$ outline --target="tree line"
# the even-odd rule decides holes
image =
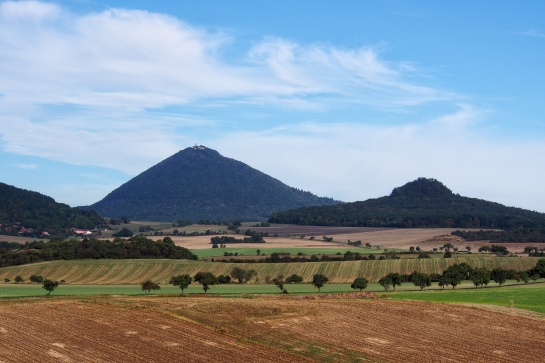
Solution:
[[[483,268],[474,268],[466,263],[455,264],[450,266],[441,274],[431,274],[421,273],[416,271],[408,275],[404,275],[397,273],[390,273],[382,277],[378,282],[387,291],[391,286],[394,290],[404,282],[410,282],[422,289],[431,286],[432,282],[436,282],[442,289],[451,285],[453,289],[464,281],[470,281],[477,287],[483,287],[487,285],[492,281],[496,282],[500,286],[508,280],[516,280],[518,285],[521,281],[527,283],[531,280],[536,281],[541,278],[545,278],[545,259],[540,259],[534,267],[528,270],[519,271],[497,268],[490,270]]]
[[[0,267],[19,265],[44,261],[63,260],[86,259],[138,259],[151,258],[184,259],[196,260],[197,256],[184,247],[176,246],[170,237],[166,237],[162,240],[154,241],[143,236],[135,236],[127,239],[116,238],[112,241],[108,240],[100,240],[93,238],[80,240],[75,238],[64,241],[58,240],[30,242],[16,250],[7,250],[0,254]]]

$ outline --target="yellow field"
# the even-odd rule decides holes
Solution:
[[[173,275],[188,274],[192,276],[200,271],[209,271],[216,275],[228,275],[234,266],[241,266],[246,269],[255,269],[261,284],[267,276],[273,278],[279,275],[287,276],[294,274],[302,276],[305,282],[311,280],[313,275],[317,273],[324,273],[332,283],[350,283],[357,277],[365,277],[373,282],[390,272],[397,272],[403,274],[409,274],[415,271],[428,273],[441,272],[452,264],[465,262],[474,267],[484,267],[491,269],[498,267],[507,269],[524,270],[534,267],[537,262],[538,258],[500,258],[483,255],[467,255],[448,259],[411,259],[363,261],[290,263],[257,263],[239,264],[182,260],[91,260],[57,261],[26,265],[0,268],[0,282],[7,278],[13,281],[16,276],[20,275],[27,280],[33,274],[59,281],[64,280],[68,283],[75,284],[138,284],[147,279],[162,283],[167,283]]]

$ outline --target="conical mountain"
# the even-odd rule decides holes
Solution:
[[[389,196],[350,203],[327,206],[300,208],[272,214],[269,222],[309,225],[360,226],[373,227],[426,227],[471,228],[496,228],[501,229],[528,228],[536,226],[545,226],[545,214],[518,208],[504,206],[498,203],[472,198],[464,197],[454,193],[440,182],[430,178],[419,178],[393,190]]]
[[[214,150],[199,145],[184,149],[150,168],[113,191],[102,200],[85,208],[93,209],[103,216],[110,217],[128,217],[134,220],[167,221],[190,220],[196,222],[201,220],[218,221],[251,221],[266,220],[271,213],[298,207],[340,203],[329,198],[323,198],[291,187],[239,161],[224,157]]]

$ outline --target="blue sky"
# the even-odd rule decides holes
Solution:
[[[48,195],[72,206],[92,204],[123,183],[181,149],[200,143],[264,172],[294,187],[348,202],[388,195],[393,188],[422,176],[436,178],[458,194],[545,212],[545,101],[545,3],[541,1],[410,1],[206,1],[192,2],[158,1],[78,1],[48,2],[0,2],[0,181]]]

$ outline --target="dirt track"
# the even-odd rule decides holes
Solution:
[[[0,362],[172,362],[176,361],[199,362],[271,362],[315,360],[405,362],[536,362],[542,360],[545,352],[542,340],[545,335],[545,320],[466,306],[428,303],[354,299],[344,295],[317,299],[289,296],[242,299],[211,297],[110,297],[93,300],[45,299],[0,302]]]

